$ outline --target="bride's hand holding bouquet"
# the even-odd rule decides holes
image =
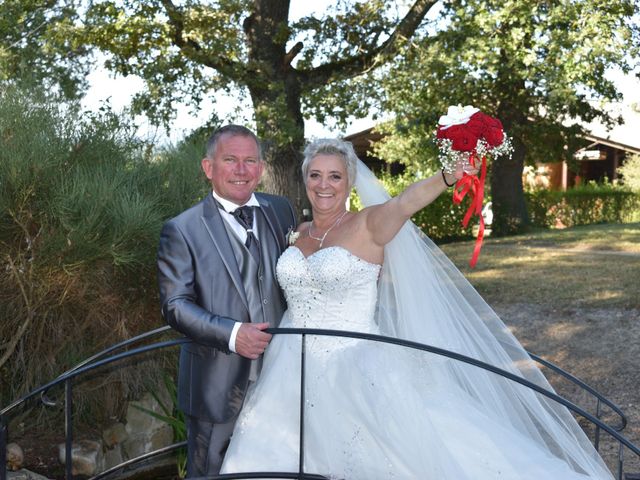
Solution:
[[[512,150],[511,142],[504,132],[501,122],[497,119],[483,113],[477,108],[470,106],[449,106],[447,114],[440,117],[436,134],[436,140],[439,150],[439,159],[442,165],[443,177],[446,172],[456,178],[452,202],[459,204],[467,194],[471,197],[471,203],[461,223],[465,228],[473,214],[479,216],[479,229],[475,247],[469,266],[474,267],[478,258],[484,234],[484,220],[482,216],[482,210],[488,158],[510,154]]]

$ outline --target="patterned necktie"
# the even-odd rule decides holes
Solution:
[[[253,223],[253,207],[245,205],[236,209],[231,213],[242,227],[244,227],[247,232],[247,238],[245,242],[245,245],[258,264],[260,261],[260,254],[258,241],[254,234],[252,229]]]

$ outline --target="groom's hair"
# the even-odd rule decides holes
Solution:
[[[216,129],[207,141],[205,154],[207,158],[213,158],[219,141],[224,135],[250,137],[257,143],[259,157],[262,161],[263,157],[262,145],[260,141],[253,131],[241,125],[229,124]]]

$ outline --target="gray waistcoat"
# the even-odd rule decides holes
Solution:
[[[261,260],[259,265],[235,233],[231,231],[226,222],[223,222],[228,233],[241,276],[249,308],[252,323],[268,322],[271,326],[277,327],[286,308],[286,304],[276,278],[275,266],[280,253],[278,245],[263,213],[260,208],[255,208],[254,229],[257,233],[259,240]],[[262,362],[262,356],[257,360],[253,361],[250,374],[250,380],[255,381],[260,370]]]

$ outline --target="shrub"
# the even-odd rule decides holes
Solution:
[[[525,193],[532,225],[539,227],[548,228],[560,225],[567,227],[600,223],[621,223],[638,221],[640,217],[640,194],[607,183],[603,184],[591,183],[564,191],[537,190]]]
[[[63,103],[40,92],[26,91],[17,86],[9,86],[0,91],[0,267],[4,273],[0,278],[0,339],[0,404],[5,404],[66,370],[72,365],[107,346],[161,324],[157,298],[155,257],[159,232],[163,221],[195,202],[207,189],[198,168],[203,149],[188,143],[152,155],[149,147],[135,138],[135,132],[127,119],[106,109],[94,114],[83,113],[77,105]],[[97,395],[95,389],[114,382],[114,376],[92,387],[91,397],[110,404],[99,412],[107,417],[120,407],[116,397],[141,391],[150,372],[140,369],[137,378],[124,378],[115,374],[117,381],[106,389],[107,395]]]

